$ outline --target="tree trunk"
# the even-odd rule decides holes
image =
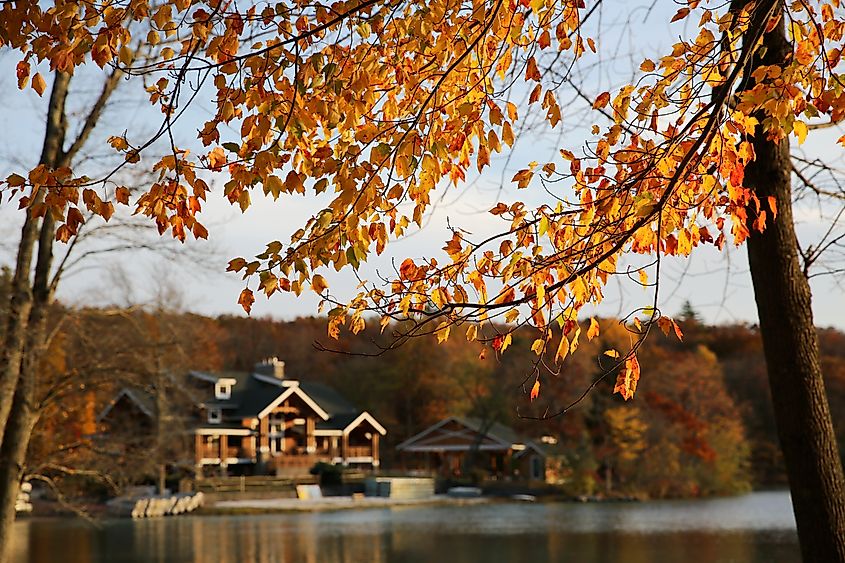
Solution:
[[[15,389],[19,381],[21,365],[24,360],[24,354],[29,316],[32,308],[31,265],[39,232],[40,219],[27,214],[21,233],[12,285],[10,309],[7,321],[7,329],[1,353],[3,367],[0,373],[0,439],[2,439],[11,408]],[[45,136],[39,163],[55,169],[58,160],[63,159],[63,146],[65,134],[65,104],[70,78],[67,73],[56,73],[49,102]],[[45,190],[41,189],[32,196],[35,203],[42,201],[45,195]]]
[[[774,220],[769,210],[765,232],[753,232],[748,241],[748,253],[778,433],[788,475],[802,555],[805,562],[845,563],[845,483],[820,366],[817,336],[813,321],[810,288],[800,264],[791,206],[791,166],[788,140],[770,141],[758,125],[753,141],[756,158],[745,170],[745,185],[753,190],[764,208],[768,207],[767,198],[775,197],[778,216]],[[748,74],[761,65],[783,65],[791,56],[791,47],[787,41],[782,17],[780,24],[764,37],[763,57],[756,57]],[[749,225],[753,222],[755,209],[749,208]]]
[[[0,452],[0,512],[0,559],[0,563],[9,562],[15,515],[15,506],[24,470],[24,462],[30,436],[37,418],[31,403],[21,396],[33,394],[35,385],[31,380],[22,380],[15,394],[14,400]]]
[[[7,362],[2,373],[2,391],[12,390],[7,396],[0,393],[8,407],[0,405],[6,412],[0,412],[3,431],[0,446],[0,563],[9,561],[16,500],[24,473],[26,454],[31,434],[38,417],[36,404],[36,376],[46,343],[47,321],[53,294],[50,278],[53,256],[53,245],[55,222],[48,212],[40,223],[40,232],[36,221],[28,215],[19,246],[19,257],[15,274],[13,304],[9,322],[9,332],[4,343],[3,356]],[[67,155],[63,152],[66,126],[65,103],[71,76],[56,72],[51,94],[41,163],[53,168],[66,165]],[[37,255],[34,277],[30,285],[30,266],[38,235]],[[45,196],[42,188],[36,196],[40,199]],[[15,306],[15,298],[20,300]],[[10,383],[14,374],[14,384]]]

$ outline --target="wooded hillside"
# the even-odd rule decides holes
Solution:
[[[179,431],[193,413],[190,396],[180,385],[180,375],[191,369],[249,370],[260,359],[278,355],[292,378],[327,382],[356,404],[374,414],[389,430],[382,453],[387,468],[394,457],[392,446],[447,415],[469,415],[510,425],[529,437],[552,436],[550,469],[567,493],[666,497],[720,494],[786,484],[775,432],[758,328],[744,325],[710,326],[701,324],[690,309],[683,324],[684,341],[654,333],[639,350],[643,374],[636,399],[628,402],[612,392],[614,374],[601,381],[568,413],[542,422],[531,417],[572,404],[608,366],[605,350],[624,347],[630,335],[616,319],[601,320],[601,336],[582,344],[583,349],[556,378],[544,381],[544,392],[537,401],[529,401],[532,334],[516,331],[513,349],[501,356],[477,343],[416,338],[393,350],[382,350],[392,342],[389,326],[383,335],[376,324],[356,335],[346,334],[337,342],[326,337],[326,318],[308,317],[289,322],[226,316],[215,318],[156,310],[81,310],[71,315],[56,306],[58,332],[41,373],[41,416],[29,455],[29,471],[50,475],[72,495],[90,491],[93,483],[119,488],[140,481],[155,482],[160,463],[178,469]],[[167,415],[167,435],[151,440],[142,461],[97,448],[84,438],[96,427],[96,415],[124,385],[147,391]],[[845,334],[831,328],[818,331],[834,420],[842,420],[845,413]],[[336,353],[319,349],[328,342],[338,347]],[[126,439],[138,434],[137,428],[126,428]],[[845,428],[837,428],[840,444],[845,440]],[[124,351],[105,355],[104,349]]]

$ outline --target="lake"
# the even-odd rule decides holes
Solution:
[[[495,503],[470,506],[436,506],[243,516],[185,516],[135,521],[110,519],[97,528],[76,519],[33,519],[16,522],[13,562],[30,563],[451,563],[553,562],[564,561],[596,563],[772,563],[801,561],[788,492],[759,492],[743,496],[705,500],[628,503]]]

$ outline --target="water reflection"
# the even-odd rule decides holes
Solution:
[[[788,496],[784,493],[759,493],[743,497],[705,501],[622,504],[499,504],[464,507],[430,507],[234,517],[187,516],[143,521],[108,521],[98,530],[76,520],[31,520],[17,523],[13,559],[22,563],[212,563],[315,563],[530,562],[574,561],[635,563],[684,562],[786,563],[799,560]]]

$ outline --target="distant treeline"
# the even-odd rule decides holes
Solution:
[[[465,415],[503,423],[539,441],[544,435],[549,455],[549,473],[567,493],[666,497],[722,494],[786,484],[771,409],[759,331],[747,325],[707,326],[700,323],[690,309],[680,323],[685,334],[683,342],[654,330],[639,350],[642,375],[635,399],[626,402],[612,393],[614,373],[600,380],[572,410],[540,421],[576,400],[613,364],[603,352],[611,347],[624,352],[631,345],[631,333],[615,319],[600,320],[601,334],[590,342],[584,337],[577,352],[568,357],[560,373],[541,372],[542,394],[534,403],[528,399],[537,356],[529,349],[536,335],[528,330],[517,331],[509,348],[502,356],[476,342],[468,343],[456,329],[449,340],[440,344],[433,338],[414,338],[386,352],[398,327],[389,325],[382,333],[375,321],[358,335],[344,333],[338,341],[328,338],[325,318],[302,318],[290,321],[223,316],[216,318],[157,310],[57,309],[52,350],[42,372],[42,414],[30,452],[30,469],[68,480],[51,468],[83,468],[72,480],[97,473],[108,476],[111,486],[155,480],[179,452],[191,451],[176,436],[180,424],[188,426],[195,411],[179,379],[188,369],[249,370],[255,362],[274,355],[285,361],[290,378],[325,382],[374,415],[389,429],[381,451],[389,469],[395,444],[446,416]],[[131,459],[131,449],[90,445],[84,438],[95,429],[97,414],[124,385],[141,389],[153,398],[163,424],[144,423],[145,431],[159,434]],[[845,420],[845,334],[832,329],[819,330],[823,364],[834,422]],[[139,436],[138,428],[127,428],[126,436]],[[838,426],[841,451],[845,428]],[[323,346],[338,349],[334,352],[320,351]]]
[[[375,325],[357,336],[345,335],[337,342],[326,337],[324,319],[304,318],[289,322],[223,317],[214,322],[225,337],[218,348],[224,366],[247,370],[255,359],[274,354],[285,360],[291,377],[318,379],[334,386],[354,402],[374,413],[390,429],[385,455],[389,463],[391,446],[451,413],[497,420],[538,439],[545,434],[557,440],[555,445],[546,445],[552,455],[550,467],[569,493],[668,497],[734,493],[754,487],[783,486],[786,480],[779,453],[759,335],[756,328],[743,325],[704,326],[691,314],[681,323],[685,334],[683,342],[654,331],[638,351],[643,373],[635,399],[626,402],[612,392],[615,376],[611,371],[576,406],[564,414],[537,421],[572,403],[614,363],[602,352],[612,348],[625,352],[631,344],[631,334],[615,319],[602,319],[600,336],[589,343],[584,337],[579,350],[567,359],[560,374],[541,373],[543,393],[534,405],[528,399],[536,355],[529,349],[536,336],[532,331],[518,331],[507,351],[499,357],[489,348],[465,341],[459,332],[440,345],[432,338],[412,339],[398,348],[371,357],[390,343],[390,327],[381,335]],[[835,420],[845,409],[845,334],[828,329],[820,331],[823,357]],[[318,352],[315,343],[336,347],[341,353]]]

